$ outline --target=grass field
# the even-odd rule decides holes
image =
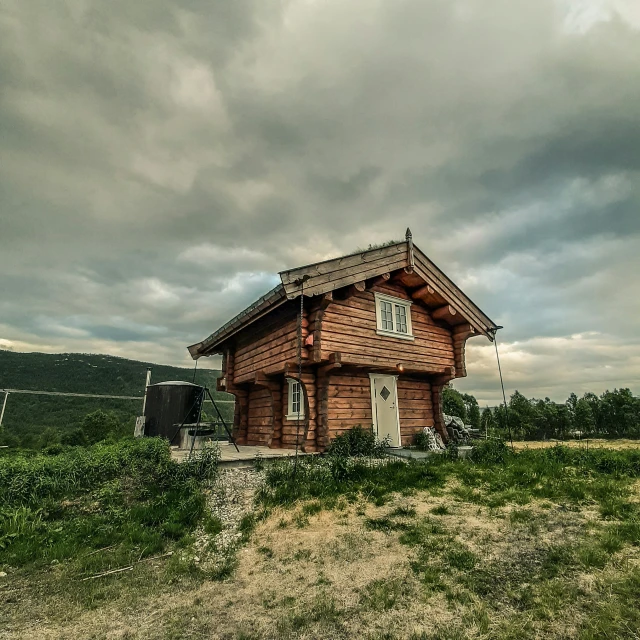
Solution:
[[[324,458],[301,462],[295,482],[286,463],[268,468],[254,510],[240,522],[244,543],[238,550],[233,571],[211,575],[190,566],[168,572],[162,561],[148,563],[142,570],[107,576],[87,594],[83,585],[71,576],[51,593],[46,589],[50,575],[63,569],[38,567],[25,577],[10,571],[8,583],[0,582],[0,629],[10,638],[219,638],[244,640],[270,638],[364,638],[369,640],[495,638],[639,638],[640,626],[640,450],[552,448],[515,454],[494,443],[468,462],[441,457],[427,465]],[[11,588],[19,589],[9,608]]]
[[[575,448],[606,448],[618,450],[625,449],[633,449],[640,448],[640,440],[624,439],[606,440],[608,439],[585,439],[581,440],[577,440],[555,441],[551,440],[545,441],[514,441],[514,447],[519,450],[524,449],[535,449],[548,448],[560,445]]]

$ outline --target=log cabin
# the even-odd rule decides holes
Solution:
[[[373,429],[379,439],[387,439],[392,447],[409,446],[424,427],[435,427],[446,443],[448,437],[442,421],[442,390],[452,379],[466,376],[465,345],[468,338],[482,335],[493,341],[498,327],[415,245],[409,229],[404,241],[281,272],[281,283],[201,342],[188,347],[192,358],[222,354],[222,375],[218,380],[218,390],[235,395],[234,433],[237,443],[274,448],[299,448],[308,452],[325,450],[332,439],[357,425]]]

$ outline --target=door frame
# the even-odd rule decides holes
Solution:
[[[375,386],[375,380],[378,378],[394,378],[394,387],[396,416],[396,420],[398,435],[398,444],[396,448],[401,448],[402,445],[399,413],[398,394],[398,389],[397,387],[398,375],[381,373],[369,373],[370,383],[370,391],[372,407],[372,417],[374,432],[379,440]]]

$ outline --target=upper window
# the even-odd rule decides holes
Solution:
[[[288,386],[288,402],[286,419],[290,420],[303,419],[305,415],[304,399],[300,382],[291,378],[287,378]]]
[[[392,336],[406,339],[413,340],[410,309],[412,302],[383,294],[375,293],[377,328],[377,334]]]

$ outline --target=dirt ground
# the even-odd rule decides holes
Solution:
[[[256,528],[248,544],[239,551],[237,569],[225,582],[206,582],[192,589],[179,588],[152,598],[142,605],[129,606],[125,599],[100,606],[73,619],[32,623],[10,638],[142,640],[197,638],[230,640],[363,638],[367,640],[548,637],[577,639],[582,612],[557,605],[569,596],[586,602],[588,611],[599,584],[615,567],[580,572],[566,580],[554,579],[549,593],[540,589],[535,605],[542,613],[532,637],[530,614],[518,604],[521,593],[529,588],[529,577],[547,561],[549,551],[586,536],[599,516],[590,508],[578,511],[546,502],[529,503],[524,509],[513,505],[492,509],[455,498],[456,482],[445,490],[398,495],[380,508],[364,502],[340,505],[339,509],[306,514],[303,508],[275,511]],[[513,583],[513,593],[504,591],[502,604],[473,594],[463,586],[472,574],[482,575],[483,567],[493,567],[488,588],[494,590],[501,577]],[[454,547],[477,558],[476,564],[467,568],[452,556],[461,569],[438,575],[438,561]],[[402,535],[416,523],[429,523],[436,533],[417,547],[402,542]],[[639,549],[625,549],[615,563],[640,565]]]

